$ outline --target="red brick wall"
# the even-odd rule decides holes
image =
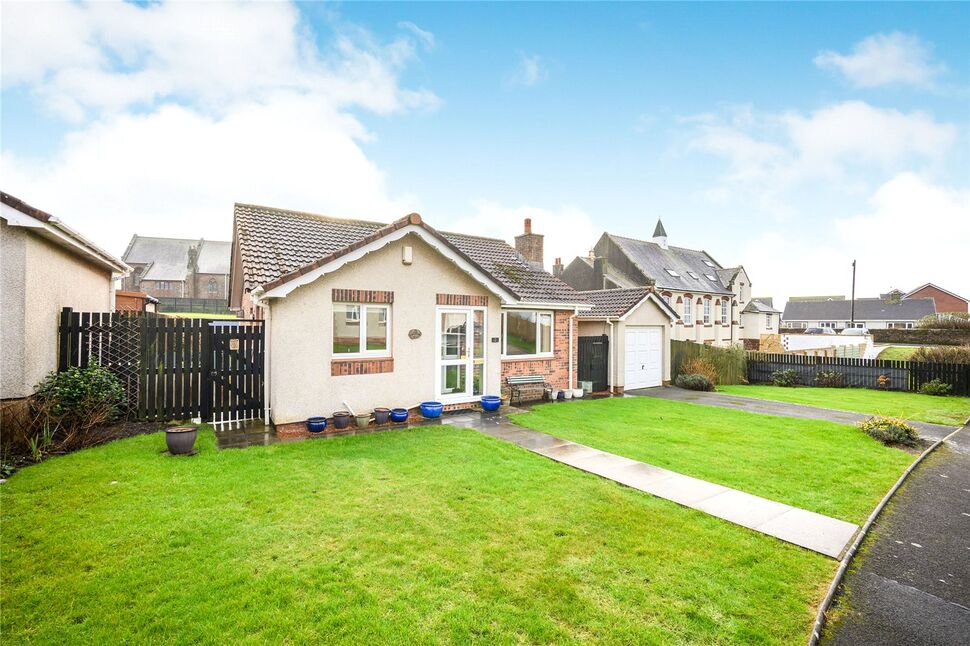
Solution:
[[[518,376],[539,374],[545,376],[548,383],[555,388],[575,388],[577,376],[579,327],[577,322],[573,320],[573,383],[569,385],[569,320],[573,313],[572,309],[567,311],[556,311],[554,315],[553,348],[554,353],[552,357],[535,359],[503,359],[501,363],[502,389],[503,394],[507,394],[506,377],[511,376]]]
[[[934,298],[937,313],[954,312],[968,312],[968,302],[950,295],[932,286],[928,286],[910,294],[908,298]]]

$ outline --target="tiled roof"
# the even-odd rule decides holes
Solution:
[[[588,319],[619,318],[626,314],[650,294],[655,291],[651,288],[634,288],[595,290],[577,292],[594,306],[590,311],[578,313],[577,318]],[[675,311],[661,299],[657,297],[658,305],[669,315],[676,320],[677,316]]]
[[[624,252],[645,277],[654,279],[656,288],[691,292],[725,294],[732,294],[716,270],[724,269],[704,251],[669,246],[665,248],[656,243],[608,234],[616,246]],[[678,276],[671,276],[667,269],[674,271]],[[714,280],[706,277],[713,276]]]
[[[894,303],[888,303],[878,298],[860,298],[855,300],[855,313],[854,317],[856,321],[895,320],[907,321],[920,319],[924,316],[935,314],[935,301],[930,298],[920,298],[904,299]],[[786,304],[782,319],[786,321],[830,321],[850,320],[851,300],[807,301],[795,301],[789,300]]]
[[[390,230],[417,223],[438,237],[522,301],[557,303],[584,303],[583,299],[570,287],[546,272],[534,269],[509,245],[502,240],[452,233],[439,232],[426,224],[416,214],[389,224],[371,221],[342,219],[307,213],[254,205],[235,204],[235,233],[238,243],[245,291],[261,286],[265,289],[285,282],[293,273],[342,254],[348,249],[381,237]]]

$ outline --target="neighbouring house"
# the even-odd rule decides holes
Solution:
[[[122,281],[121,290],[144,292],[156,298],[227,299],[231,242],[200,239],[184,239],[140,236],[134,235],[121,258],[132,268],[131,274]]]
[[[621,394],[626,390],[659,386],[670,382],[670,337],[673,323],[679,319],[677,312],[655,293],[652,287],[584,291],[579,293],[593,305],[592,309],[578,314],[580,337],[605,336],[608,350],[606,387],[615,394]]]
[[[936,313],[965,313],[970,311],[970,300],[931,283],[927,283],[902,295],[903,299],[924,298],[930,298],[934,300]]]
[[[533,233],[529,219],[514,248],[500,239],[437,231],[416,214],[387,223],[343,219],[262,206],[236,204],[229,290],[231,306],[248,318],[262,318],[266,327],[266,383],[269,414],[279,433],[299,432],[308,416],[329,415],[338,410],[369,411],[382,406],[411,408],[423,401],[438,400],[450,407],[468,406],[484,395],[505,391],[508,376],[540,376],[554,388],[575,387],[579,326],[575,316],[592,307],[574,289],[542,270],[542,235]]]
[[[931,298],[899,298],[894,294],[887,294],[885,298],[857,298],[854,302],[854,316],[852,301],[843,299],[807,300],[803,298],[791,299],[787,302],[782,317],[782,328],[804,328],[815,327],[841,329],[852,327],[874,329],[897,328],[913,328],[921,317],[936,314],[935,301]]]
[[[577,290],[583,291],[624,288],[653,287],[658,295],[677,312],[678,318],[673,324],[671,338],[721,346],[735,345],[748,341],[756,345],[763,330],[770,324],[777,325],[777,311],[763,304],[752,306],[751,281],[743,266],[725,268],[705,251],[668,245],[668,237],[662,222],[658,220],[652,239],[648,241],[604,233],[591,251],[589,257],[577,257],[565,267],[557,258],[552,272]]]
[[[6,193],[0,193],[0,340],[0,399],[17,399],[29,396],[47,373],[57,368],[57,320],[62,307],[70,307],[76,310],[105,312],[113,310],[113,281],[130,270],[124,262],[103,250],[66,225],[58,218]]]
[[[115,290],[115,304],[114,309],[118,312],[156,312],[158,303],[158,299],[143,292],[137,292],[121,290]]]

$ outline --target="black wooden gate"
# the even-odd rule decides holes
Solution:
[[[579,337],[578,368],[578,375],[579,381],[591,381],[593,392],[600,392],[608,390],[609,339],[607,335]]]
[[[132,418],[161,421],[197,418],[215,422],[242,420],[261,417],[263,413],[264,328],[263,321],[172,318],[142,313],[133,314],[77,312],[67,308],[61,312],[58,339],[58,371],[97,363],[119,377],[128,395],[127,414]]]

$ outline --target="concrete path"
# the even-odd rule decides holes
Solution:
[[[673,387],[658,387],[654,388],[627,391],[626,395],[649,397],[707,405],[769,415],[813,419],[853,425],[871,416],[867,414],[795,404],[713,392],[694,391]],[[914,421],[907,421],[919,431],[922,437],[933,440],[942,439],[954,431],[957,427]]]
[[[857,525],[766,499],[593,448],[515,425],[503,415],[472,414],[448,416],[443,423],[477,430],[490,436],[510,442],[535,453],[573,467],[706,513],[834,558],[839,559],[859,529]]]
[[[854,568],[843,583],[841,595],[836,602],[838,621],[825,631],[825,642],[836,644],[970,644],[970,427],[965,427],[953,439],[937,449],[913,473],[889,504],[867,537]]]

